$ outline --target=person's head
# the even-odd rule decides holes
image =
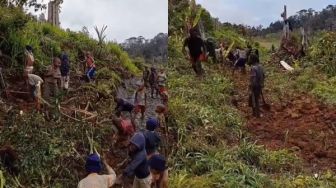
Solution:
[[[159,155],[161,154],[156,154],[154,155],[150,158],[148,162],[150,169],[151,172],[154,177],[156,176],[160,176],[160,174],[162,174],[166,169],[166,161],[164,157],[165,156]]]
[[[61,65],[61,61],[60,58],[56,57],[53,59],[53,64],[55,67],[59,67]]]
[[[151,71],[154,72],[157,70],[153,67],[151,67]]]
[[[87,173],[91,174],[92,173],[97,173],[101,172],[102,168],[101,160],[99,156],[97,155],[99,154],[93,153],[95,154],[91,154],[87,157],[85,166]]]
[[[165,113],[166,109],[166,107],[162,104],[160,104],[156,106],[155,112],[159,114],[164,113]]]
[[[157,119],[155,118],[149,118],[146,123],[146,129],[150,131],[154,131],[159,125],[159,123]]]
[[[259,58],[256,56],[258,55],[252,54],[250,56],[250,61],[251,65],[255,65],[259,63]]]
[[[193,37],[197,37],[198,35],[198,29],[196,28],[191,28],[189,31],[190,36]]]
[[[26,50],[30,52],[34,51],[33,50],[32,46],[28,45],[26,45]]]
[[[130,155],[132,155],[139,151],[143,150],[145,147],[145,138],[143,134],[141,133],[135,133],[130,140],[129,144],[128,145],[128,151]]]
[[[90,57],[91,55],[91,54],[88,50],[85,54],[86,57]]]
[[[140,82],[136,82],[138,83],[136,84],[138,88],[138,90],[143,90],[145,86],[143,82],[142,81],[138,81]]]

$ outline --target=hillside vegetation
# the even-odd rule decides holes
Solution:
[[[2,96],[0,111],[0,151],[1,161],[8,152],[13,154],[9,161],[13,163],[14,167],[4,163],[0,164],[0,172],[3,176],[0,181],[6,187],[76,187],[79,180],[85,177],[85,158],[89,151],[89,138],[93,138],[95,147],[102,154],[107,153],[111,147],[110,137],[114,131],[106,119],[110,118],[115,106],[113,98],[122,79],[126,79],[133,75],[137,75],[140,71],[127,54],[116,44],[109,42],[100,43],[83,33],[60,29],[49,24],[38,22],[23,12],[21,8],[0,6],[0,64],[7,87],[13,89],[19,89],[22,82],[24,50],[26,45],[32,45],[36,63],[36,74],[42,75],[48,65],[50,65],[53,57],[58,57],[63,50],[70,55],[71,68],[70,89],[67,95],[61,94],[47,109],[50,114],[35,112],[32,105],[24,100],[11,96]],[[83,74],[83,56],[86,51],[92,51],[98,69],[95,83],[86,83],[80,80]],[[77,113],[77,120],[70,117],[74,115],[70,109],[86,109],[93,114],[97,114],[97,119],[86,121]],[[17,169],[12,171],[9,169]]]
[[[279,69],[277,59],[265,48],[254,40],[245,38],[240,32],[225,24],[215,29],[214,25],[216,21],[207,11],[199,5],[195,6],[193,1],[185,0],[181,1],[169,1],[169,58],[170,76],[169,85],[172,95],[170,103],[170,108],[178,126],[178,148],[174,160],[173,176],[170,182],[172,187],[336,187],[335,167],[328,170],[328,166],[322,170],[316,170],[304,159],[300,153],[289,147],[272,147],[266,144],[267,140],[259,145],[258,136],[252,130],[258,126],[263,127],[263,120],[258,121],[250,117],[247,105],[247,76],[241,76],[239,80],[231,75],[229,68],[208,62],[203,64],[206,71],[205,79],[196,79],[189,63],[181,53],[183,38],[187,36],[188,22],[199,19],[203,25],[205,36],[214,38],[218,42],[227,40],[229,44],[234,41],[236,46],[244,47],[248,43],[253,44],[254,48],[259,48],[267,73],[267,84],[266,88],[267,96],[272,102],[272,107],[276,108],[278,101],[284,100],[293,93],[299,94],[308,92],[318,96],[322,93],[327,98],[321,98],[323,102],[329,103],[335,95],[332,89],[336,86],[322,84],[332,82],[333,78],[328,77],[324,71],[316,68],[330,66],[330,64],[320,64],[316,54],[322,53],[321,48],[316,48],[322,41],[326,42],[325,37],[329,37],[334,33],[326,33],[319,36],[312,46],[307,59],[298,60],[298,71],[293,74],[286,73]],[[271,128],[276,122],[271,117],[277,115],[272,112],[265,115],[267,126]],[[310,71],[316,72],[321,76],[312,77]],[[333,51],[327,58],[331,58],[335,55]],[[270,138],[269,143],[273,143],[274,136]],[[234,105],[233,100],[237,101],[238,95],[238,104]],[[301,89],[300,93],[296,92],[297,87]],[[333,42],[335,40],[328,40],[328,44]],[[320,86],[325,89],[319,90]],[[289,134],[293,130],[288,130]]]

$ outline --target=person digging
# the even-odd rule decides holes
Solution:
[[[249,99],[249,104],[252,108],[253,114],[253,116],[257,117],[261,117],[260,110],[260,104],[259,106],[260,97],[262,94],[262,90],[264,86],[264,84],[265,74],[262,66],[260,65],[258,57],[254,54],[253,53],[250,57],[250,62],[252,66],[251,68],[250,75],[250,91],[251,93]]]
[[[151,177],[146,154],[145,145],[145,139],[144,135],[140,132],[134,134],[130,140],[130,142],[128,148],[128,152],[131,159],[131,161],[127,166],[122,175],[118,177],[117,182],[117,184],[122,185],[124,182],[126,177],[131,177],[135,175],[133,183],[133,188],[150,188],[151,186]]]
[[[204,72],[201,62],[203,60],[205,60],[206,48],[204,41],[201,38],[198,33],[199,33],[197,29],[195,28],[193,28],[189,30],[189,37],[185,39],[182,51],[185,56],[186,54],[186,47],[188,48],[189,52],[189,57],[186,59],[190,59],[192,66],[193,69],[198,77],[199,77],[203,76]]]
[[[99,154],[97,153],[92,153],[87,157],[85,167],[86,171],[88,175],[78,183],[78,188],[109,188],[113,186],[115,184],[116,180],[116,174],[114,170],[110,167],[106,161],[101,159]],[[103,165],[102,165],[103,163],[108,173],[107,175],[100,175],[101,171],[102,171]]]
[[[155,118],[149,118],[146,123],[146,130],[143,132],[146,142],[145,146],[148,160],[152,155],[153,155],[158,152],[159,147],[161,142],[161,139],[159,135],[155,130],[159,127],[159,121]]]
[[[33,74],[29,74],[28,72],[25,72],[24,77],[25,81],[30,94],[31,94],[31,99],[36,103],[36,107],[38,111],[40,107],[39,100],[41,99],[39,99],[41,92],[41,86],[43,83],[44,82],[42,78],[37,75]]]

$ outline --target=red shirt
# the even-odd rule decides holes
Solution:
[[[96,67],[95,66],[93,57],[89,56],[89,58],[88,56],[86,60],[87,66],[87,67],[92,68]]]

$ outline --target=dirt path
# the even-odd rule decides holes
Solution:
[[[247,120],[246,127],[247,131],[252,134],[252,139],[256,140],[258,144],[263,145],[270,149],[275,150],[285,148],[295,151],[304,161],[307,168],[314,172],[329,169],[336,171],[336,109],[322,104],[312,97],[306,94],[297,94],[297,96],[291,96],[280,104],[272,101],[267,101],[272,105],[270,110],[262,109],[263,117],[258,119],[252,116],[252,111],[248,104],[248,75],[237,75],[231,78],[234,80],[236,94],[235,99],[236,106]],[[272,95],[272,91],[265,93],[266,99],[270,99]],[[267,82],[272,84],[272,81]]]

